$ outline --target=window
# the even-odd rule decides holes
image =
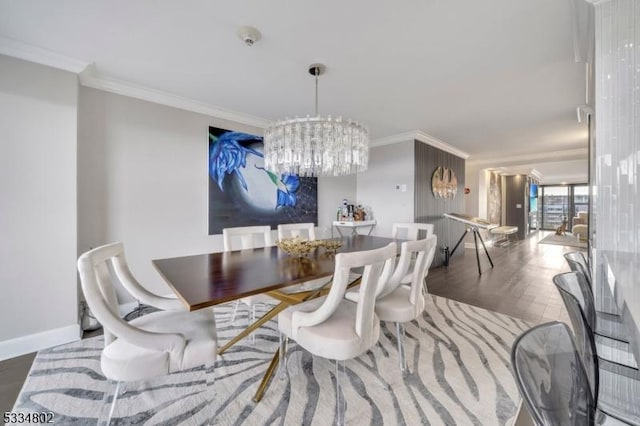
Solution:
[[[540,200],[542,219],[542,229],[551,230],[556,229],[566,220],[567,231],[571,231],[571,218],[575,217],[578,212],[588,212],[589,202],[589,189],[588,185],[582,184],[578,185],[550,186],[540,186]]]
[[[568,220],[569,210],[569,186],[541,186],[542,194],[541,198],[542,210],[542,229],[554,229],[560,226],[564,220]]]

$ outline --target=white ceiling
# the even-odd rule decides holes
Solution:
[[[584,64],[574,63],[571,8],[569,0],[408,0],[396,2],[378,0],[324,1],[245,0],[241,1],[191,0],[181,1],[159,0],[0,0],[0,36],[94,64],[99,74],[270,120],[313,112],[314,81],[306,72],[308,64],[321,61],[329,68],[320,81],[320,113],[350,117],[368,125],[374,139],[418,129],[472,155],[469,160],[586,148],[586,127],[576,121],[576,107],[585,103]],[[262,40],[249,49],[235,36],[238,26],[253,25],[262,32]]]

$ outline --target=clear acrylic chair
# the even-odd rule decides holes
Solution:
[[[246,250],[263,247],[273,246],[273,244],[270,226],[250,226],[246,227],[241,227],[227,228],[223,229],[223,246],[225,252],[236,250]],[[257,304],[263,304],[267,305],[276,303],[276,300],[266,295],[259,294],[259,295],[245,297],[238,300],[235,304],[230,323],[234,322],[240,303],[244,303],[248,308],[248,320],[249,324],[255,322],[256,316],[255,309]],[[255,343],[255,334],[252,334],[251,341]]]
[[[433,235],[434,231],[434,225],[425,223],[393,223],[392,226],[391,238],[400,238],[408,240],[418,240],[420,236],[420,232],[423,231],[425,235],[423,238]]]
[[[611,416],[600,409],[594,396],[592,385],[581,355],[574,344],[569,328],[564,323],[552,322],[539,325],[525,332],[517,338],[512,347],[511,362],[517,386],[534,423],[539,426],[562,425],[580,426],[585,425],[608,425],[612,426],[632,424]]]
[[[594,424],[596,417],[596,405],[591,384],[579,353],[576,349],[569,330],[565,323],[551,322],[530,328],[516,339],[511,349],[511,363],[517,386],[534,423],[539,426],[561,425],[582,426]]]
[[[110,424],[123,383],[146,381],[169,374],[204,366],[205,378],[204,399],[213,400],[214,364],[216,359],[217,339],[215,317],[212,308],[189,313],[183,309],[154,312],[125,323],[118,314],[118,303],[115,288],[117,282],[127,289],[136,288],[141,292],[142,287],[131,275],[124,256],[123,243],[115,243],[96,248],[81,255],[78,260],[78,268],[83,292],[89,307],[104,329],[104,346],[100,360],[102,372],[109,381],[112,392],[106,391],[103,398],[103,408],[99,414],[98,425]],[[173,308],[173,304],[145,290],[145,297],[163,308]]]
[[[384,275],[384,271],[392,271],[397,251],[397,245],[392,243],[383,248],[367,251],[347,253],[338,253],[335,258],[335,270],[332,284],[326,296],[291,306],[278,315],[278,327],[280,331],[280,378],[286,377],[286,347],[288,337],[295,341],[303,348],[314,355],[324,358],[335,360],[336,372],[336,416],[338,424],[344,424],[344,413],[343,386],[345,371],[344,361],[360,356],[376,344],[380,333],[380,322],[374,311],[375,296],[378,282]],[[357,303],[344,299],[351,271],[357,268],[364,268],[360,289],[360,297]]]
[[[554,276],[554,282],[562,297],[572,324],[577,348],[583,363],[592,388],[592,393],[600,411],[616,419],[632,424],[640,424],[640,381],[636,369],[613,364],[599,359],[595,336],[589,322],[589,315],[583,308],[583,298],[578,279],[585,279],[580,272],[571,272]]]
[[[569,293],[578,301],[586,319],[588,326],[592,332],[597,329],[600,320],[595,309],[594,300],[585,276],[579,272],[569,272],[571,273],[560,274],[554,277],[554,282],[564,300],[564,294]],[[594,333],[594,339],[596,346],[598,355],[601,359],[633,369],[632,374],[638,375],[638,366],[630,345],[625,342]],[[570,316],[572,323],[580,318]],[[619,325],[624,328],[622,324]]]
[[[595,311],[596,318],[594,330],[596,334],[625,342],[629,342],[625,329],[620,316],[615,314],[605,312],[601,312]],[[585,257],[583,252],[577,251],[563,254],[569,266],[572,271],[582,273],[585,279],[580,282],[589,290],[591,300],[593,300],[593,288],[591,276],[591,270]]]
[[[581,272],[586,278],[590,286],[592,282],[591,275],[591,270],[589,267],[587,259],[585,257],[583,252],[579,251],[572,252],[568,252],[563,254],[571,270],[577,272]]]

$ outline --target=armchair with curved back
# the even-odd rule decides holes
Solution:
[[[280,224],[277,226],[278,240],[281,240],[285,238],[290,238],[297,237],[304,238],[310,241],[316,240],[315,227],[315,223],[290,223],[288,224]]]
[[[236,250],[246,250],[261,247],[267,247],[273,245],[270,226],[250,226],[246,227],[241,227],[227,228],[223,229],[223,246],[225,252]],[[255,322],[255,308],[257,304],[266,304],[275,303],[275,299],[263,294],[253,296],[245,297],[236,302],[230,322],[234,321],[240,303],[244,303],[248,308],[248,320],[249,324]],[[252,342],[255,342],[255,337],[252,333]],[[256,240],[262,240],[257,243]]]
[[[280,378],[286,377],[286,345],[289,337],[309,352],[319,357],[335,360],[336,368],[336,406],[338,424],[342,424],[344,419],[344,403],[341,390],[345,368],[343,361],[357,357],[370,349],[378,341],[380,330],[380,321],[376,315],[374,306],[376,290],[380,280],[388,279],[391,274],[396,256],[397,247],[396,243],[391,243],[385,247],[374,250],[337,254],[335,258],[335,267],[332,284],[326,296],[291,306],[278,315],[278,327],[280,331]],[[351,270],[364,267],[360,289],[360,297],[357,304],[343,298],[350,281]]]
[[[392,226],[391,238],[399,238],[414,241],[422,238],[426,238],[434,235],[434,225],[427,223],[393,223]],[[408,275],[400,281],[404,284],[410,284],[412,278]]]
[[[586,212],[578,212],[576,216],[572,218],[572,226],[571,231],[574,235],[578,237],[579,240],[586,241],[588,238],[588,224],[589,226],[588,213]]]
[[[147,381],[157,377],[202,366],[206,375],[205,399],[211,400],[213,396],[213,366],[216,360],[217,338],[214,311],[209,309],[191,313],[179,307],[172,299],[162,298],[144,289],[133,277],[125,261],[123,243],[115,243],[99,247],[82,254],[77,261],[83,294],[89,307],[104,329],[104,346],[100,359],[101,369],[106,378],[115,384],[104,393],[102,410],[99,415],[98,424],[109,424],[114,413],[122,382]],[[126,323],[118,314],[118,304],[114,282],[119,282],[129,291],[133,290],[135,296],[160,308],[175,309],[150,313]]]
[[[421,316],[425,308],[425,297],[426,293],[425,280],[435,255],[437,244],[437,238],[434,234],[424,239],[413,241],[402,242],[400,258],[389,280],[380,280],[376,292],[375,311],[381,321],[396,323],[397,340],[400,370],[404,376],[408,372],[404,342],[405,332],[404,323],[415,320]],[[345,297],[350,300],[358,302],[360,296],[357,291],[349,291]],[[402,285],[406,278],[409,277],[410,285]]]
[[[431,236],[434,232],[434,225],[426,223],[393,223],[392,226],[391,238],[400,238],[410,240],[418,240],[420,236],[421,231],[425,233],[424,238]]]

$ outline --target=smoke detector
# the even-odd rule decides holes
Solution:
[[[254,45],[258,41],[261,39],[261,35],[260,31],[253,27],[249,26],[242,26],[237,30],[237,34],[239,38],[243,41],[245,45],[250,47]]]

